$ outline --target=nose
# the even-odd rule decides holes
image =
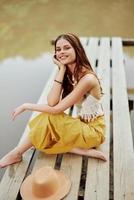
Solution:
[[[65,54],[64,50],[60,50],[60,52],[58,52],[58,55],[59,57],[64,55]]]
[[[61,49],[60,53],[62,53],[60,54],[64,53],[64,49]]]

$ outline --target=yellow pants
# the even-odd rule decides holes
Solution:
[[[32,143],[35,148],[48,154],[52,154],[68,152],[72,149],[77,147],[79,148],[83,148],[87,149],[95,147],[97,147],[102,143],[104,142],[105,138],[105,127],[104,116],[101,116],[95,119],[94,121],[86,123],[81,121],[80,118],[74,118],[64,113],[57,114],[41,113],[31,121],[29,123],[30,131],[29,136]]]

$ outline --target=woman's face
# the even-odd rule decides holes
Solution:
[[[76,58],[76,54],[74,49],[70,43],[65,39],[62,38],[58,40],[56,44],[56,50],[55,54],[56,52],[56,57],[62,64],[66,65],[75,63]]]

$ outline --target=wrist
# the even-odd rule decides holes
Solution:
[[[62,64],[59,65],[59,70],[64,71],[66,71],[66,66]]]
[[[29,108],[29,103],[25,103],[23,104],[22,105],[22,106],[24,110],[28,110]]]
[[[59,84],[62,85],[63,83],[63,82],[56,79],[54,81]]]

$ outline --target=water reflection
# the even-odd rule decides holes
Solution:
[[[134,26],[132,26],[132,20],[134,17],[134,0],[115,0],[109,1],[105,0],[101,1],[83,0],[75,0],[75,4],[73,0],[62,1],[64,0],[53,1],[51,0],[31,0],[15,1],[5,0],[0,2],[0,42],[1,46],[0,53],[0,57],[1,59],[12,56],[21,55],[28,57],[35,57],[39,56],[42,52],[46,52],[51,51],[51,46],[49,41],[54,38],[58,35],[63,32],[73,32],[81,36],[117,36],[131,38],[134,36]],[[134,50],[133,53],[134,56]]]

